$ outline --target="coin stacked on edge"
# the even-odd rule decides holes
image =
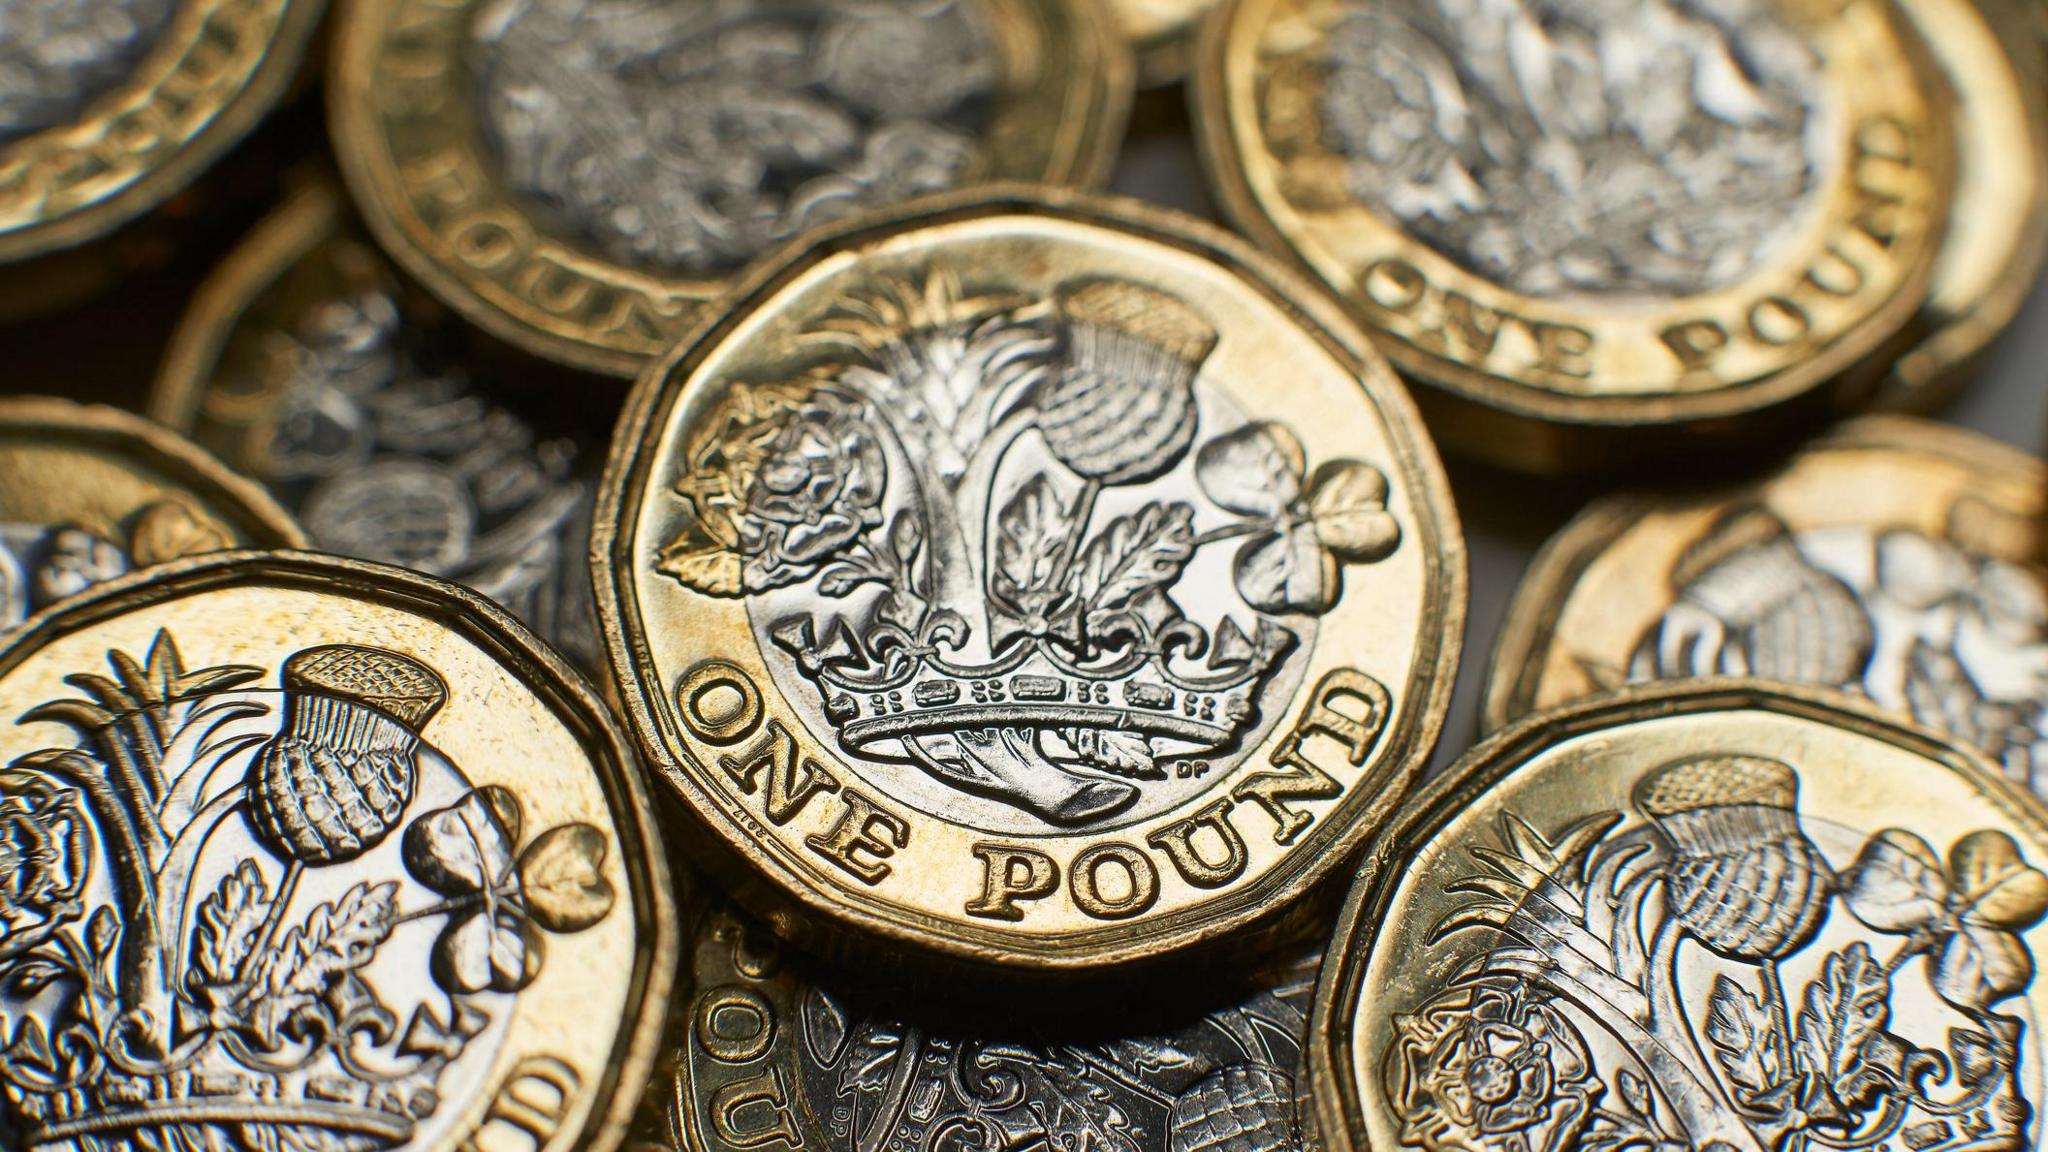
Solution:
[[[0,0],[0,477],[0,871],[0,1147],[45,1152],[1916,1152],[2045,1148],[2035,956],[2048,901],[2048,465],[2007,444],[1927,418],[1992,368],[1960,412],[1981,427],[2015,391],[2001,350],[2048,256],[2048,45],[2034,0],[337,0],[323,34],[317,0]],[[1552,531],[1457,695],[1468,613],[1509,599],[1512,559]],[[1101,194],[1114,173],[1130,188],[1236,226]]]

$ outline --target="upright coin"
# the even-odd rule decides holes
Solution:
[[[258,228],[201,288],[175,336],[150,398],[151,413],[264,483],[300,518],[314,544],[325,551],[406,567],[460,582],[496,601],[587,667],[600,661],[585,545],[599,454],[582,451],[574,435],[546,436],[470,377],[458,324],[436,307],[419,307],[352,219],[337,187],[322,181],[307,187]]]
[[[1546,548],[1523,582],[1496,650],[1483,716],[1490,727],[1625,682],[1712,675],[1743,675],[1844,689],[1969,741],[2021,780],[2048,791],[2048,577],[2031,561],[2048,480],[2040,461],[1968,432],[1900,418],[1866,418],[1815,444],[1762,481],[1685,497],[1620,496],[1593,504]]]
[[[2048,826],[2039,807],[1973,753],[1836,697],[1782,693],[1753,683],[1627,693],[1531,719],[1481,746],[1401,813],[1363,867],[1322,970],[1311,1033],[1311,1072],[1321,1132],[1334,1152],[1400,1149],[1836,1148],[1911,1149],[2040,1148],[2048,982],[2036,978],[2036,949],[2048,949]]]
[[[642,1112],[640,1147],[692,1152],[731,1152],[774,1147],[840,1152],[874,1149],[1098,1149],[1102,1152],[1301,1152],[1295,1085],[1300,1072],[1317,954],[1299,955],[1189,991],[1178,1011],[1146,1005],[1141,1021],[1049,1022],[1043,1016],[996,1031],[951,1020],[928,1006],[890,1012],[854,981],[817,978],[766,933],[730,908],[719,907],[695,929],[691,1000],[673,1010],[671,1068],[650,1087]]]
[[[967,961],[1045,973],[1131,962],[1214,940],[1274,916],[1363,839],[1419,771],[1437,737],[1458,655],[1464,607],[1463,542],[1437,460],[1405,397],[1357,332],[1236,241],[1177,217],[1073,197],[1017,191],[935,201],[833,232],[757,274],[724,314],[641,380],[615,442],[592,541],[610,655],[648,759],[753,874],[783,927],[852,926]]]
[[[1917,63],[1918,48],[1885,0],[1772,0],[1731,9],[1683,0],[1585,5],[1509,0],[1485,11],[1464,0],[1234,0],[1210,27],[1198,74],[1206,152],[1225,207],[1246,230],[1321,277],[1372,330],[1402,371],[1427,387],[1423,399],[1438,434],[1459,448],[1532,470],[1583,470],[1708,434],[1725,443],[1774,414],[1781,419],[1864,396],[1924,299],[1948,207],[1952,144],[1939,86]]]
[[[338,145],[351,188],[377,236],[414,275],[480,326],[517,346],[569,365],[630,377],[687,331],[744,264],[804,230],[854,210],[960,184],[999,179],[1088,184],[1106,176],[1129,104],[1130,64],[1099,0],[804,0],[798,3],[620,0],[570,6],[536,0],[353,0],[344,10],[331,101]]]
[[[1121,29],[1136,50],[1140,83],[1147,87],[1160,86],[1177,82],[1184,78],[1191,61],[1194,33],[1203,17],[1216,6],[1216,0],[1110,0],[1110,6]]]
[[[305,541],[295,522],[264,491],[170,431],[118,410],[43,398],[0,398],[0,631],[17,624],[34,611],[125,572],[190,555],[226,549],[294,547]]]
[[[651,1064],[675,957],[673,917],[650,812],[619,737],[592,694],[505,614],[455,587],[402,571],[303,554],[248,554],[192,561],[109,585],[33,621],[0,656],[0,712],[20,719],[0,735],[0,829],[9,848],[0,975],[10,1003],[0,1127],[10,1147],[350,1149],[431,1152],[513,1146],[548,1151],[614,1148]]]
[[[322,0],[7,0],[0,7],[0,262],[22,261],[98,238],[178,193],[268,112],[288,87],[323,10]]]

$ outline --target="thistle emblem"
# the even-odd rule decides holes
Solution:
[[[1044,299],[967,291],[945,268],[842,304],[805,336],[808,367],[794,379],[734,383],[694,424],[674,487],[687,515],[660,568],[699,594],[749,599],[772,659],[814,686],[819,714],[847,755],[914,767],[960,794],[987,799],[993,818],[1083,828],[1141,806],[1147,793],[1200,777],[1262,727],[1261,690],[1340,597],[1346,569],[1390,556],[1402,538],[1382,471],[1345,458],[1312,467],[1290,428],[1238,414],[1201,385],[1220,336],[1198,309],[1162,290],[1112,279],[1068,282]],[[1201,562],[1218,547],[1235,547],[1235,561]]]

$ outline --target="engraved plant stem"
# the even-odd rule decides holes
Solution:
[[[236,967],[233,980],[240,981],[257,956],[267,952],[293,897],[304,870],[303,861],[293,860],[288,863],[286,873],[273,899],[263,924],[253,942]]]

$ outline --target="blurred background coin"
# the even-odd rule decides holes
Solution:
[[[1198,128],[1225,212],[1256,238],[1320,276],[1370,328],[1419,393],[1436,434],[1448,447],[1523,469],[1579,472],[1684,450],[1730,452],[1765,431],[1781,438],[1843,404],[1865,400],[1924,300],[1948,208],[1953,149],[1946,104],[1911,35],[1881,0],[1752,4],[1725,18],[1668,3],[1579,5],[1512,0],[1486,16],[1460,0],[1234,0],[1212,24],[1200,59]]]
[[[1325,961],[1311,1031],[1311,1071],[1321,1134],[1335,1152],[1410,1147],[1767,1149],[1853,1140],[1863,1147],[2037,1147],[2047,983],[2036,977],[2036,949],[2048,947],[2048,829],[2039,806],[1973,752],[1842,697],[1736,684],[1629,692],[1532,718],[1479,747],[1401,812],[1365,862]]]
[[[227,549],[294,547],[305,538],[290,516],[257,484],[233,472],[193,444],[159,426],[119,410],[47,398],[0,397],[0,630],[18,623],[30,613],[116,575],[189,555]]]
[[[1118,23],[1136,51],[1139,81],[1142,86],[1151,87],[1175,83],[1183,79],[1190,65],[1195,31],[1204,16],[1216,6],[1216,0],[1110,0],[1110,6]]]
[[[1,903],[10,928],[0,978],[15,999],[0,1125],[14,1148],[51,1145],[390,1148],[445,1152],[517,1142],[541,1152],[616,1147],[653,1062],[677,956],[674,915],[651,809],[617,730],[590,689],[510,617],[473,594],[414,573],[303,553],[242,553],[189,561],[105,585],[33,621],[0,654],[0,710],[18,719],[0,735],[0,821],[12,849]]]
[[[747,262],[808,228],[860,208],[966,183],[1000,179],[1087,184],[1105,179],[1127,115],[1133,77],[1125,49],[1099,0],[877,0],[783,3],[515,0],[355,0],[343,7],[330,97],[339,156],[371,229],[404,267],[471,320],[512,345],[577,368],[629,377],[703,317],[703,308]]]
[[[559,411],[544,413],[555,434],[543,435],[512,406],[517,398],[481,387],[459,322],[407,289],[356,224],[337,185],[323,179],[312,182],[256,229],[198,292],[170,347],[150,399],[151,412],[267,485],[299,517],[315,547],[410,568],[463,583],[503,605],[587,668],[599,661],[585,544],[600,453],[585,450],[576,426]]]
[[[1180,217],[1053,192],[945,196],[848,224],[757,272],[722,317],[641,378],[612,448],[592,541],[609,654],[646,756],[726,853],[713,862],[792,933],[851,926],[964,963],[1048,975],[1133,963],[1224,939],[1245,947],[1361,841],[1420,771],[1436,739],[1459,650],[1465,597],[1463,541],[1434,452],[1403,392],[1362,336],[1302,284],[1236,241]]]
[[[1301,1152],[1295,1096],[1318,957],[1314,951],[1219,975],[1172,997],[1084,1022],[1050,1013],[979,1013],[980,1025],[953,1018],[929,997],[880,993],[849,972],[823,973],[721,900],[699,921],[687,965],[692,996],[672,1009],[672,1051],[643,1104],[636,1145],[688,1152],[729,1152],[778,1146],[836,1152],[872,1149],[1085,1147],[1110,1152]]]
[[[1703,493],[1611,496],[1592,504],[1546,548],[1525,578],[1495,652],[1484,714],[1489,728],[1624,682],[1717,675],[1751,676],[1844,689],[1974,744],[2018,780],[2048,791],[2048,582],[2032,559],[2048,474],[2037,459],[1969,432],[1902,418],[1869,417],[1846,425],[1759,480]]]

